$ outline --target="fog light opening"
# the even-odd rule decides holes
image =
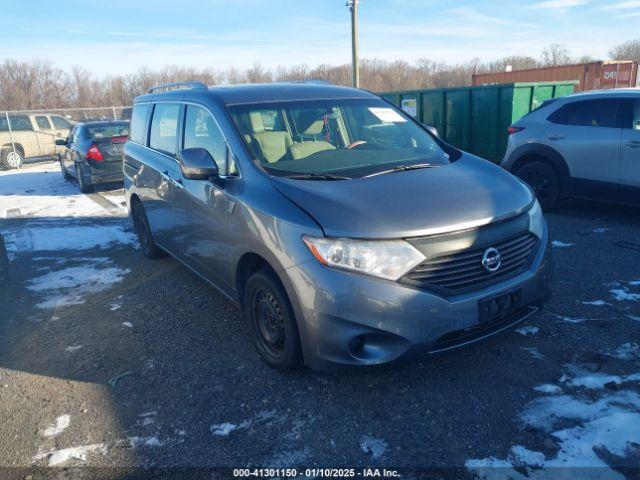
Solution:
[[[365,343],[365,339],[364,335],[360,335],[355,337],[350,341],[349,346],[349,350],[352,355],[356,357],[362,356],[364,349]]]

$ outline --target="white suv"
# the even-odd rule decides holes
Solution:
[[[562,196],[579,197],[640,205],[640,89],[631,89],[603,90],[576,94],[548,101],[509,127],[509,142],[502,166],[527,182],[535,191],[543,207],[547,209],[553,208]]]

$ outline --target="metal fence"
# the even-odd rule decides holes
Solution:
[[[64,151],[65,146],[56,144],[56,140],[66,139],[76,123],[99,120],[129,120],[131,115],[131,107],[101,107],[99,108],[87,108],[48,110],[0,111],[0,170],[18,169],[29,163],[52,161],[59,161],[59,155]]]

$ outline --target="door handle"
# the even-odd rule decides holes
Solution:
[[[640,141],[636,140],[632,140],[625,143],[626,146],[630,148],[640,148]]]
[[[559,140],[565,138],[564,135],[560,134],[551,134],[546,137],[550,140]]]

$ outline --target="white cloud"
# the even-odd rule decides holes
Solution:
[[[571,8],[586,4],[589,0],[547,0],[530,5],[530,8],[535,9],[565,10]]]
[[[606,9],[617,10],[626,10],[631,9],[640,8],[640,0],[627,0],[621,2],[612,4],[605,7]]]

